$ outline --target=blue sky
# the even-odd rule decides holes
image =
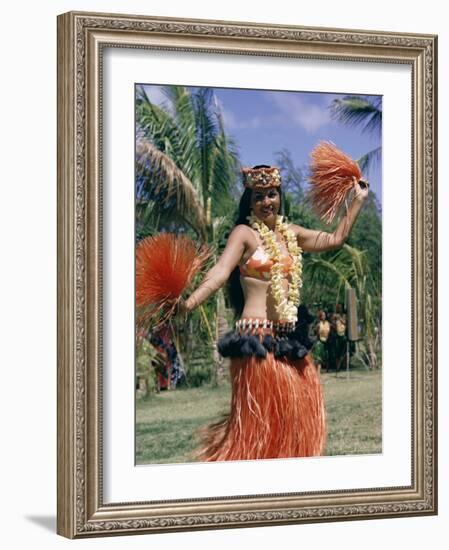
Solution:
[[[350,127],[331,119],[329,106],[333,99],[345,97],[343,94],[304,92],[213,88],[222,111],[226,130],[236,141],[243,167],[258,164],[276,164],[276,153],[287,148],[291,153],[295,165],[303,169],[307,168],[311,150],[321,140],[330,140],[351,157],[357,159],[367,152],[381,145],[381,136],[362,132],[359,127]],[[379,164],[366,175],[381,204],[381,167]],[[165,98],[159,85],[144,85],[150,100],[157,104],[163,103]]]

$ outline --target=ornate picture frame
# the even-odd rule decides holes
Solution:
[[[58,16],[58,442],[58,533],[69,538],[330,521],[428,515],[437,514],[437,328],[436,324],[437,306],[437,203],[437,36],[261,24],[74,12]],[[105,481],[103,431],[106,412],[103,406],[104,343],[103,334],[104,307],[103,222],[103,55],[108,48],[140,51],[199,52],[205,55],[237,55],[247,60],[258,57],[317,60],[365,64],[374,63],[408,67],[411,72],[411,228],[411,311],[406,312],[411,324],[410,398],[411,402],[410,484],[400,485],[269,493],[261,486],[260,494],[226,495],[154,499],[149,489],[147,499],[107,502],[104,497]]]

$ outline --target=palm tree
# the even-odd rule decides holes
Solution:
[[[334,119],[346,124],[361,128],[362,132],[374,133],[380,136],[382,125],[382,111],[381,98],[370,99],[366,97],[356,96],[353,95],[333,100],[330,106],[331,114]],[[368,172],[371,166],[380,161],[382,147],[379,146],[365,154],[357,161],[362,172]]]
[[[156,106],[148,97],[145,88],[140,86],[137,95],[137,171],[138,203],[145,206],[139,210],[152,209],[152,223],[156,214],[162,219],[191,227],[202,240],[213,241],[213,217],[229,213],[232,202],[230,190],[237,178],[239,164],[235,144],[225,133],[222,116],[216,97],[210,88],[201,88],[194,93],[181,86],[167,86],[162,88],[167,100],[164,107]],[[145,215],[140,218],[145,222]]]
[[[207,240],[207,222],[204,208],[197,191],[190,180],[168,155],[160,151],[152,142],[141,136],[137,139],[136,150],[137,172],[137,220],[142,232],[148,227],[156,229],[162,226],[167,228],[172,224],[190,226],[203,240]]]
[[[207,242],[216,252],[218,239],[227,218],[235,208],[230,191],[238,176],[239,161],[234,142],[225,132],[222,114],[215,94],[208,88],[201,88],[193,92],[182,86],[167,86],[162,88],[167,102],[161,107],[151,102],[144,87],[140,86],[137,95],[137,144],[136,148],[137,206],[136,210],[138,239],[160,229],[183,230],[190,228],[202,242]],[[220,364],[216,345],[218,325],[223,325],[223,302],[218,292],[211,307],[200,307],[199,321],[212,345],[215,365]]]

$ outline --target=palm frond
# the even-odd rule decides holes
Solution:
[[[147,236],[151,235],[159,231],[159,226],[161,218],[161,214],[160,209],[158,209],[154,201],[140,200],[136,202],[136,239],[139,241]]]
[[[171,158],[190,180],[202,199],[202,194],[199,165],[200,161],[197,150],[195,120],[190,95],[183,87],[169,86],[162,88],[169,102],[162,107],[154,104],[148,97],[144,88],[138,89],[136,105],[137,129],[137,137],[143,135],[161,151]]]
[[[215,95],[213,95],[214,113],[217,125],[217,132],[214,140],[213,147],[211,174],[212,189],[213,211],[213,215],[221,215],[228,212],[234,207],[234,202],[231,191],[234,190],[239,179],[239,157],[237,145],[233,137],[226,134],[223,117],[220,107]]]
[[[169,112],[162,108],[154,104],[144,95],[138,97],[136,104],[137,134],[142,134],[156,146],[159,150],[168,155],[177,163],[182,159],[183,152],[180,134],[175,121]]]
[[[380,146],[370,151],[358,159],[357,161],[361,170],[365,175],[369,173],[372,168],[379,165],[381,161],[382,147]]]
[[[204,239],[206,235],[206,220],[203,207],[197,193],[192,183],[178,167],[171,158],[159,150],[148,140],[142,138],[137,141],[136,152],[137,167],[145,182],[145,187],[152,198],[157,198],[161,203],[170,204],[176,204],[176,209],[184,219]]]
[[[334,258],[333,261],[317,257],[314,257],[309,260],[307,267],[312,279],[316,279],[316,274],[323,275],[326,273],[320,270],[326,270],[330,272],[337,277],[340,281],[344,282],[348,286],[350,286],[350,282],[348,274],[345,269],[347,267],[343,265],[339,265],[338,260]]]
[[[333,100],[330,106],[331,114],[332,118],[346,124],[362,127],[362,132],[378,132],[380,135],[382,120],[382,111],[380,107],[380,103],[372,101],[360,96],[345,96],[345,98]]]
[[[191,227],[191,224],[187,223],[184,216],[182,216],[178,209],[175,201],[165,204],[159,200],[149,200],[148,202],[140,201],[136,205],[136,238],[137,242],[148,236],[156,234],[162,231],[175,232],[184,232],[187,226]]]
[[[239,176],[239,165],[238,156],[235,145],[232,139],[220,132],[217,136],[214,143],[213,152],[211,156],[211,189],[214,208],[213,215],[219,215],[224,213],[230,208],[233,203],[231,192],[236,186]]]
[[[358,286],[363,286],[363,288],[367,288],[374,283],[373,282],[371,275],[369,271],[368,263],[365,251],[351,246],[345,243],[340,251],[341,254],[346,254],[349,258],[353,267],[354,278],[355,276],[354,282],[358,284]]]
[[[197,142],[197,136],[195,110],[195,104],[192,95],[185,86],[164,86],[163,92],[169,100],[179,132],[180,138],[180,145],[182,150],[182,154],[178,165],[198,190],[201,176],[200,163],[200,157],[198,153]]]
[[[201,161],[201,179],[203,187],[203,192],[206,196],[210,196],[212,182],[211,178],[212,174],[212,157],[213,145],[217,132],[217,126],[210,108],[213,91],[209,88],[200,88],[194,96],[195,106],[196,127],[197,135],[197,145]]]

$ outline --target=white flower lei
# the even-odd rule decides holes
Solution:
[[[300,302],[300,289],[302,286],[302,249],[298,246],[295,234],[288,228],[288,224],[284,222],[282,216],[277,216],[275,228],[284,238],[287,243],[287,248],[293,260],[292,273],[288,293],[286,293],[282,285],[283,275],[282,271],[283,267],[280,261],[281,257],[281,249],[274,232],[267,227],[263,222],[253,215],[248,217],[251,227],[258,232],[263,240],[264,246],[273,263],[270,274],[272,293],[276,303],[275,308],[281,319],[290,322],[297,322],[297,307]]]

